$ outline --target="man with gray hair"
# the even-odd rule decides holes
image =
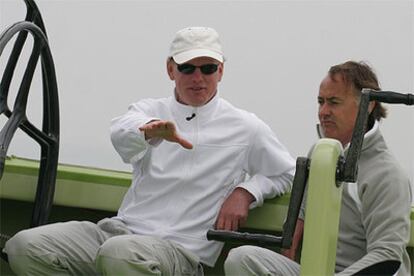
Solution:
[[[386,111],[381,103],[373,101],[369,106],[368,128],[365,134],[358,166],[358,175],[356,183],[344,183],[343,189],[336,259],[335,275],[393,275],[406,276],[410,275],[410,261],[406,248],[410,235],[410,215],[412,194],[409,178],[390,152],[380,131],[379,121],[386,116]],[[320,84],[318,99],[319,107],[319,121],[318,130],[321,137],[333,138],[341,142],[346,152],[351,139],[359,107],[359,100],[362,88],[380,89],[376,75],[368,65],[362,62],[348,61],[331,67],[327,75]],[[252,246],[245,246],[234,249],[230,252],[225,264],[226,275],[300,275],[300,265],[294,261],[303,231],[304,221],[304,213],[302,208],[302,216],[298,219],[291,249],[280,254],[266,249]]]
[[[223,76],[224,58],[218,34],[213,28],[191,27],[178,31],[171,45],[167,63],[167,75],[176,84],[172,96],[159,99],[143,99],[131,105],[127,113],[112,120],[111,128],[112,143],[124,162],[132,164],[133,170],[133,181],[115,217],[104,219],[95,224],[90,222],[71,222],[48,225],[20,232],[7,242],[5,250],[8,255],[11,268],[19,275],[39,274],[56,275],[91,275],[99,273],[106,275],[199,275],[203,273],[201,264],[213,267],[223,246],[221,242],[207,240],[206,234],[209,229],[236,230],[246,221],[249,208],[261,205],[264,199],[280,195],[290,189],[294,171],[294,160],[267,125],[252,113],[236,108],[219,96],[217,87]]]

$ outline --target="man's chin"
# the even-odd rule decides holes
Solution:
[[[324,133],[324,135],[326,138],[337,139],[337,136],[335,131],[331,128],[322,128]]]

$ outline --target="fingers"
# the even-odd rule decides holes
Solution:
[[[140,131],[144,131],[146,140],[154,138],[161,137],[161,129],[164,128],[164,123],[161,121],[152,121],[144,125],[139,128]]]
[[[183,138],[177,133],[176,128],[173,122],[169,121],[167,121],[165,126],[166,130],[170,130],[172,135],[169,141],[178,143],[179,144],[183,147],[187,149],[192,149],[193,147],[192,143]]]
[[[139,128],[139,130],[144,131],[158,132],[160,134],[167,131],[175,131],[175,126],[172,122],[166,121],[151,121],[151,122],[144,125]]]
[[[221,230],[229,230],[234,231],[236,230],[247,221],[248,214],[249,208],[250,203],[253,202],[254,198],[252,194],[246,190],[242,188],[238,187],[231,193],[223,203],[221,208],[219,214],[216,224],[216,229]]]
[[[172,122],[166,121],[152,121],[140,127],[139,130],[144,131],[146,139],[157,138],[162,138],[167,140],[171,140],[172,139],[170,138],[177,134],[175,134],[176,130],[175,131],[175,126]]]
[[[241,219],[237,217],[233,216],[226,216],[222,214],[220,214],[216,223],[215,228],[218,230],[236,231],[238,230],[240,225],[241,225]]]
[[[192,143],[182,138],[178,137],[178,141],[177,142],[183,147],[187,149],[192,149],[193,147]]]
[[[190,142],[178,135],[176,128],[174,123],[170,121],[152,121],[139,128],[140,131],[145,131],[145,139],[158,138],[162,138],[168,141],[178,143],[183,147],[187,149],[192,149],[193,145]]]

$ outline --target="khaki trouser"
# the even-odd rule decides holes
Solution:
[[[277,253],[267,249],[254,246],[240,246],[242,247],[235,248],[230,251],[224,266],[226,275],[233,276],[258,276],[256,275],[265,276],[298,276],[300,273],[300,266],[295,262]]]
[[[133,235],[122,222],[112,219],[104,219],[97,224],[85,221],[75,221],[51,224],[22,231],[18,233],[7,242],[4,250],[8,256],[10,267],[17,275],[203,275],[202,267],[197,256],[172,242],[149,236]]]

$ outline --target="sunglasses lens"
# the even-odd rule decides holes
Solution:
[[[177,67],[178,71],[184,74],[192,74],[197,69],[195,68],[200,68],[200,70],[203,74],[207,75],[212,74],[217,71],[218,67],[218,65],[216,64],[205,64],[200,66],[196,66],[188,63],[183,63],[185,64],[178,64]]]
[[[192,74],[195,70],[196,68],[197,67],[191,64],[183,63],[185,64],[181,64],[177,65],[177,67],[178,71],[184,74]]]
[[[218,65],[216,64],[207,64],[200,66],[200,69],[202,73],[207,75],[212,74],[217,71],[218,67]]]

